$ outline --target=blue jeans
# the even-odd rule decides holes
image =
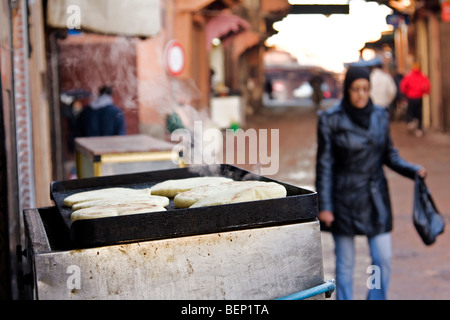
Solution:
[[[373,237],[368,238],[369,247],[372,260],[373,270],[369,269],[367,285],[369,289],[367,299],[372,300],[383,300],[387,299],[387,294],[391,270],[392,253],[391,238],[391,233],[384,233]],[[353,296],[353,275],[355,260],[354,236],[333,235],[335,244],[336,264],[336,291],[337,299],[342,300],[352,300]]]

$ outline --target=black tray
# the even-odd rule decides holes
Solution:
[[[156,171],[73,180],[52,182],[50,194],[69,233],[71,242],[75,248],[82,248],[177,237],[269,226],[303,222],[312,220],[317,218],[318,209],[317,204],[317,193],[258,175],[231,165],[212,165],[187,168],[180,168]],[[71,208],[63,206],[63,199],[74,193],[108,187],[146,188],[169,179],[179,179],[199,176],[215,176],[228,177],[237,181],[248,180],[273,181],[284,185],[287,190],[287,196],[282,198],[238,203],[206,207],[181,209],[175,207],[172,198],[166,212],[158,212],[110,217],[98,219],[78,220],[74,222],[70,221]]]

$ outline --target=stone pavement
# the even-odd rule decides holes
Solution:
[[[389,184],[394,218],[392,274],[388,298],[393,300],[402,299],[411,300],[450,299],[450,251],[447,247],[450,243],[450,231],[444,232],[432,246],[424,246],[413,225],[412,218],[413,194],[413,181],[403,177],[387,168],[385,170]],[[279,129],[280,143],[280,165],[278,173],[272,177],[279,180],[314,191],[316,143],[316,133],[317,115],[311,107],[296,107],[267,107],[262,113],[248,118],[245,128],[265,129]],[[411,162],[422,164],[428,171],[426,182],[432,193],[436,205],[445,218],[448,228],[450,228],[450,135],[429,130],[426,130],[424,138],[417,138],[407,134],[405,122],[392,122],[391,131],[394,144],[399,150],[401,156]],[[355,270],[354,299],[365,299],[367,291],[366,281],[370,274],[365,272],[371,264],[366,237],[356,237],[357,254]],[[322,239],[324,266],[324,280],[334,278],[334,263],[333,242],[330,233],[322,233]],[[257,167],[250,165],[243,165],[249,170],[257,172]],[[336,298],[334,293],[332,299]]]

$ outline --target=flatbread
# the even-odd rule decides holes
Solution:
[[[134,195],[124,196],[119,198],[109,199],[103,199],[86,201],[75,203],[72,207],[72,211],[76,211],[80,209],[92,207],[96,206],[113,205],[131,204],[136,203],[151,205],[159,205],[165,207],[169,205],[169,198],[161,196],[151,195]]]
[[[190,208],[228,204],[251,201],[262,200],[285,197],[287,194],[286,188],[280,184],[273,182],[265,182],[264,184],[252,185],[248,185],[247,187],[237,188],[231,188],[225,191],[208,196],[195,202]]]
[[[150,188],[142,189],[136,189],[128,188],[117,187],[113,188],[106,188],[93,190],[89,191],[79,192],[69,196],[64,199],[63,202],[64,206],[71,207],[75,204],[81,202],[93,200],[108,199],[113,199],[125,196],[126,195],[150,195]]]
[[[73,222],[78,220],[89,219],[93,219],[107,217],[111,217],[152,212],[167,211],[165,208],[159,205],[152,205],[137,203],[132,203],[134,204],[110,205],[97,206],[86,208],[80,209],[76,211],[72,212],[70,217]]]
[[[174,203],[176,207],[181,208],[188,208],[201,199],[232,189],[236,190],[244,188],[247,188],[251,186],[264,185],[265,182],[253,180],[246,181],[234,181],[221,183],[212,187],[209,185],[192,188],[193,189],[177,194],[174,198]]]
[[[151,189],[151,194],[169,197],[175,197],[179,193],[189,190],[196,187],[207,185],[211,186],[220,184],[220,183],[233,181],[232,179],[223,177],[192,177],[194,178],[176,179],[167,180],[154,185]]]

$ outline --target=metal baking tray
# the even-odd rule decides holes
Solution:
[[[50,195],[56,206],[74,248],[94,247],[124,243],[195,235],[295,223],[309,221],[317,218],[318,210],[316,192],[311,191],[265,177],[231,165],[223,164],[219,165],[200,166],[118,175],[62,181],[51,182]],[[205,207],[180,209],[175,207],[171,198],[167,211],[128,215],[95,219],[70,221],[71,208],[63,206],[63,199],[74,193],[110,187],[148,188],[160,182],[171,179],[180,179],[200,176],[215,176],[228,177],[238,181],[250,180],[271,181],[279,183],[285,186],[287,190],[287,197],[281,198]]]

